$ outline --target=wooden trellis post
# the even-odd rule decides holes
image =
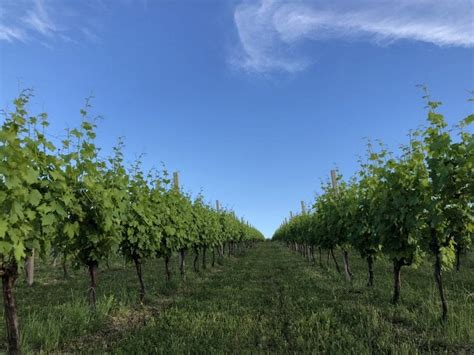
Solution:
[[[176,170],[174,173],[173,171],[173,188],[178,191],[179,191],[180,187],[179,186],[179,174]]]
[[[25,268],[26,277],[26,281],[28,286],[32,286],[34,282],[34,274],[35,250],[33,249],[31,253],[32,254],[27,257]]]
[[[184,249],[179,250],[178,259],[179,267],[181,276],[183,280],[186,280],[185,263],[186,249],[182,248]],[[179,192],[180,191],[179,180],[179,172],[175,171],[174,173],[173,171],[173,188],[174,190]],[[167,275],[169,275],[168,270],[168,266],[169,258],[165,258],[166,269],[167,271]]]
[[[333,189],[337,191],[337,171],[335,170],[331,170],[331,177],[332,185]]]
[[[225,243],[222,243],[222,244],[218,246],[218,253],[221,261],[220,261],[222,264],[222,258],[224,257],[225,251]],[[216,200],[216,208],[217,212],[220,212],[221,208],[220,201],[218,200]]]

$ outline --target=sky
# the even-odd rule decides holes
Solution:
[[[444,102],[440,110],[452,125],[474,111],[473,104],[467,101],[474,86],[474,0],[336,0],[330,1],[224,0],[0,0],[0,108],[9,109],[21,89],[33,87],[35,94],[30,105],[31,113],[48,112],[51,122],[51,131],[60,138],[66,127],[73,127],[80,122],[79,110],[83,107],[85,98],[93,96],[91,114],[104,117],[99,123],[98,142],[106,156],[121,135],[125,137],[127,161],[131,162],[143,153],[144,168],[159,167],[162,161],[170,171],[178,170],[184,190],[196,194],[202,191],[210,203],[219,200],[270,237],[290,211],[300,212],[300,201],[313,202],[322,181],[328,179],[330,170],[336,168],[346,177],[352,176],[358,169],[358,157],[364,154],[366,139],[380,139],[394,151],[406,141],[408,132],[425,122],[426,110],[418,84],[427,84],[433,98]]]

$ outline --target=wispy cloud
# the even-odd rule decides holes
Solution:
[[[10,42],[17,40],[18,41],[24,41],[26,38],[26,33],[22,29],[15,26],[11,26],[2,24],[0,24],[0,40],[4,40]]]
[[[268,0],[261,0],[260,4],[244,2],[235,9],[234,18],[239,38],[239,48],[231,58],[231,63],[245,70],[262,73],[280,71],[293,73],[304,69],[311,63],[311,59],[296,52],[299,45],[311,41],[319,41],[332,39],[343,40],[367,40],[377,44],[385,44],[400,40],[420,41],[440,46],[474,47],[474,0],[343,0],[326,1],[318,0],[309,1],[299,0],[290,1]]]
[[[44,0],[0,0],[0,40],[11,42],[19,41],[24,42],[36,41],[50,48],[52,42],[75,43],[79,42],[74,37],[80,36],[85,39],[97,41],[98,37],[92,30],[79,21],[75,21],[79,16],[75,9],[70,6],[73,2],[67,2]]]
[[[59,31],[56,24],[52,20],[46,8],[46,6],[43,0],[33,0],[33,7],[29,10],[27,12],[26,16],[22,19],[25,24],[32,30],[37,32],[45,36],[51,36]]]

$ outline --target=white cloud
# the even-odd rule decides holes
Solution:
[[[27,15],[23,19],[24,23],[33,30],[38,32],[43,35],[47,36],[51,36],[58,31],[57,27],[51,19],[43,1],[44,0],[33,0],[33,8],[27,11]]]
[[[245,2],[236,7],[234,18],[239,38],[239,50],[231,59],[231,63],[245,70],[264,73],[273,71],[296,72],[304,69],[310,64],[310,60],[294,53],[298,45],[310,41],[334,39],[341,40],[367,40],[376,43],[388,43],[398,40],[408,40],[425,42],[440,46],[474,47],[474,0],[339,0],[327,1],[317,0],[309,1],[299,0],[289,1],[261,0],[260,4]]]
[[[61,33],[62,31],[51,17],[49,7],[46,1],[42,0],[21,0],[15,1],[9,0],[0,1],[0,40],[5,40],[10,42],[17,41],[28,41],[34,36],[47,37],[52,38]]]
[[[13,40],[23,41],[26,39],[26,35],[24,31],[21,29],[14,26],[5,26],[7,25],[0,24],[0,40],[4,40],[10,42],[15,41]]]
[[[51,48],[50,42],[78,43],[73,37],[78,35],[89,40],[98,41],[97,35],[89,28],[77,21],[80,16],[72,6],[73,2],[42,0],[0,0],[0,40],[11,42],[18,41],[24,42],[35,41]],[[92,14],[87,14],[89,19]]]

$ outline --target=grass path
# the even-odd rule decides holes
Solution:
[[[287,262],[283,250],[279,247],[265,244],[247,252],[246,256],[240,258],[222,271],[215,273],[209,278],[189,289],[189,294],[170,306],[157,321],[130,334],[117,345],[117,349],[128,352],[134,349],[179,352],[196,351],[200,352],[217,351],[233,352],[237,351],[249,351],[258,349],[274,351],[287,348],[289,343],[288,327],[290,322],[288,308],[287,280],[289,275],[295,268],[291,259]]]
[[[148,293],[145,304],[139,304],[137,279],[132,266],[119,261],[100,268],[97,313],[92,316],[86,301],[87,275],[83,270],[75,271],[65,280],[60,269],[40,262],[35,286],[30,288],[19,282],[17,292],[24,351],[68,352],[163,353],[225,353],[260,352],[283,353],[437,353],[444,351],[451,353],[474,353],[474,254],[464,259],[462,272],[445,272],[446,289],[450,308],[450,321],[443,327],[439,322],[439,304],[430,263],[422,264],[418,269],[408,268],[402,271],[402,302],[397,308],[390,304],[392,276],[389,260],[378,260],[375,265],[375,288],[366,288],[366,264],[356,255],[351,255],[351,266],[355,275],[354,283],[350,286],[323,257],[324,267],[310,264],[300,256],[275,243],[265,242],[247,250],[243,256],[226,258],[223,265],[217,265],[197,274],[191,271],[191,255],[188,259],[188,278],[185,283],[179,279],[176,260],[172,262],[174,278],[171,283],[164,282],[163,260],[152,260],[143,267]]]
[[[347,285],[341,276],[330,270],[324,270],[309,264],[301,258],[277,244],[263,243],[223,271],[216,273],[200,284],[190,288],[189,294],[176,302],[155,321],[131,333],[114,345],[114,350],[124,352],[141,351],[178,352],[249,352],[257,350],[283,353],[292,352],[362,353],[373,352],[427,352],[444,350],[468,352],[473,349],[473,302],[459,304],[451,296],[453,319],[444,330],[438,322],[437,296],[431,287],[430,268],[405,272],[404,304],[395,308],[389,304],[391,279],[387,263],[380,265],[376,276],[381,288],[367,290],[365,286],[365,265],[361,262],[354,263],[353,268],[359,277],[352,286]],[[417,283],[426,288],[427,297],[413,291],[412,286]],[[472,282],[463,286],[473,287]],[[453,283],[448,282],[448,287],[452,287]],[[425,279],[420,283],[420,275]]]

